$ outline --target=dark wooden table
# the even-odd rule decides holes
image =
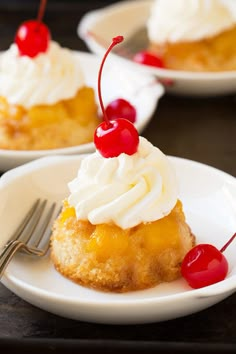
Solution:
[[[166,322],[147,325],[125,326],[112,326],[86,323],[62,318],[46,312],[34,307],[20,299],[0,284],[0,347],[2,352],[11,348],[21,353],[75,353],[150,353],[154,352],[163,353],[225,353],[236,352],[236,294],[208,309],[187,317]],[[142,134],[167,154],[178,156],[202,162],[220,169],[236,177],[236,96],[231,96],[208,98],[190,98],[165,95],[161,100],[151,122]],[[109,1],[49,1],[45,21],[51,29],[53,38],[64,46],[77,50],[88,51],[85,45],[76,35],[76,27],[83,14],[94,8],[104,7]],[[9,0],[0,2],[0,50],[7,49],[12,41],[17,27],[23,20],[34,17],[37,10],[38,1],[13,1]]]

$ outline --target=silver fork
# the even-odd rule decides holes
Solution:
[[[4,247],[2,252],[0,256],[0,280],[7,266],[15,254],[18,250],[22,250],[28,254],[36,256],[42,256],[46,255],[50,245],[50,239],[51,229],[52,223],[59,211],[56,212],[56,203],[54,202],[48,206],[48,202],[46,199],[42,200],[38,199],[33,204],[29,210],[24,217],[17,229],[10,238],[6,245]]]

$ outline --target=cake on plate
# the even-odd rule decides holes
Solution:
[[[23,23],[18,30],[14,41],[9,48],[0,55],[0,149],[19,150],[42,150],[68,147],[92,142],[94,130],[99,122],[96,102],[93,88],[86,85],[78,54],[67,48],[61,47],[59,43],[52,40],[47,26],[39,20],[30,20]]]
[[[82,285],[107,291],[122,292],[149,288],[163,282],[172,281],[180,277],[181,263],[185,255],[195,244],[195,239],[185,219],[182,203],[178,198],[178,188],[174,170],[168,158],[163,153],[144,138],[140,136],[138,151],[131,156],[124,153],[112,158],[105,158],[97,151],[84,159],[81,164],[76,178],[69,183],[70,194],[64,201],[62,211],[55,223],[53,228],[51,246],[51,256],[57,270],[65,276]]]

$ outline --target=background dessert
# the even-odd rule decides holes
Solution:
[[[195,0],[191,1],[185,0],[177,0],[173,1],[165,0],[156,0],[152,6],[149,19],[147,25],[148,35],[150,43],[149,50],[154,53],[162,59],[165,67],[176,70],[197,71],[227,71],[236,69],[236,51],[234,43],[236,32],[236,4],[234,0]]]
[[[52,40],[47,26],[39,20],[30,20],[23,23],[19,28],[16,34],[14,43],[0,57],[0,149],[35,150],[59,148],[83,144],[92,141],[94,130],[98,123],[97,107],[93,89],[86,86],[83,74],[78,57],[72,50],[62,47],[56,42]]]

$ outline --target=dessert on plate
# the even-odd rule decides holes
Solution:
[[[139,137],[136,129],[130,121],[120,118],[111,121],[107,118],[101,97],[101,92],[99,92],[100,103],[104,114],[104,121],[95,129],[94,140],[96,151],[82,160],[77,176],[68,185],[70,193],[63,203],[63,208],[53,227],[51,239],[51,258],[57,270],[66,277],[82,285],[107,291],[124,292],[152,287],[160,283],[175,280],[181,276],[181,263],[185,255],[195,245],[195,239],[186,221],[181,201],[178,197],[178,188],[175,172],[167,156],[143,137]],[[121,41],[121,37],[115,37],[112,44],[108,50]]]
[[[83,285],[109,291],[125,291],[142,289],[154,286],[162,282],[171,281],[180,277],[181,263],[185,255],[194,246],[194,238],[186,221],[181,201],[177,198],[177,186],[174,171],[169,160],[163,153],[144,138],[140,137],[138,151],[131,156],[124,153],[112,158],[105,158],[97,151],[83,160],[79,169],[77,177],[69,184],[70,195],[64,202],[62,211],[53,228],[51,247],[51,256],[57,270],[67,277]]]
[[[148,38],[150,42],[149,51],[161,58],[165,67],[169,69],[178,70],[202,72],[208,71],[211,72],[236,70],[236,50],[235,46],[236,26],[236,2],[233,0],[163,0],[155,0],[151,8],[150,16],[147,23]]]
[[[87,87],[78,57],[71,49],[61,47],[57,42],[52,40],[48,28],[40,19],[25,21],[17,31],[14,43],[0,56],[0,149],[19,150],[35,150],[61,148],[92,142],[94,130],[99,122],[93,87]]]

